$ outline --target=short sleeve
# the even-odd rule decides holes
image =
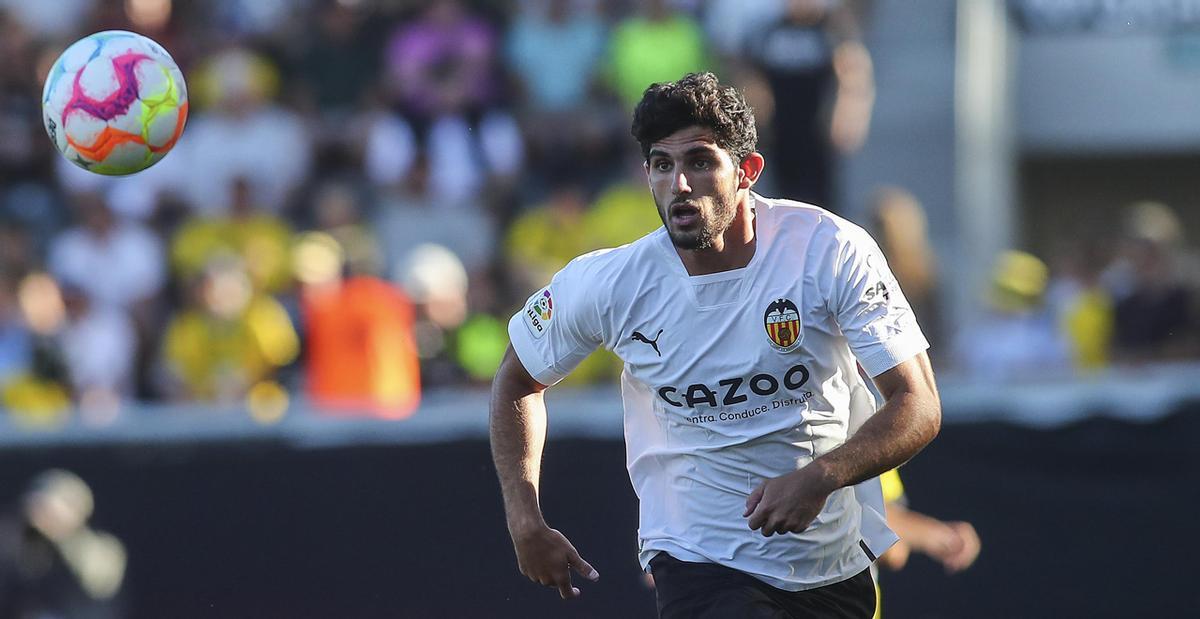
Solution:
[[[553,277],[550,285],[534,293],[510,320],[508,329],[513,348],[524,367],[535,380],[544,385],[553,385],[568,375],[581,361],[602,344],[602,334],[595,295],[602,287],[589,283],[587,274],[576,260]]]
[[[874,240],[860,227],[844,227],[835,235],[836,245],[828,304],[851,349],[869,376],[875,377],[927,349],[929,345],[919,327],[915,316]]]

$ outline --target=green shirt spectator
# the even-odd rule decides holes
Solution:
[[[633,108],[640,99],[645,89],[652,83],[675,80],[688,72],[705,70],[709,66],[703,32],[698,23],[687,15],[672,12],[661,6],[661,2],[652,2],[643,16],[631,17],[619,23],[613,34],[609,54],[609,68],[612,86],[628,108]]]

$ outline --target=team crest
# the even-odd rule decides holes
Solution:
[[[799,311],[796,305],[788,299],[779,299],[768,305],[764,315],[764,326],[773,347],[782,352],[789,352],[799,346],[801,324]]]

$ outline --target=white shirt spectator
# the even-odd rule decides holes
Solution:
[[[52,242],[49,253],[49,267],[52,274],[63,283],[79,288],[95,303],[126,308],[157,293],[163,286],[165,274],[165,258],[163,248],[157,237],[143,226],[132,222],[117,222],[107,235],[98,236],[78,227],[65,231]]]
[[[60,342],[72,385],[77,392],[100,390],[123,396],[130,395],[137,344],[137,336],[133,323],[125,312],[115,308],[95,305],[85,315],[67,325],[60,335]]]
[[[256,203],[268,211],[277,212],[282,208],[289,194],[305,180],[312,158],[312,140],[308,127],[299,116],[279,106],[265,106],[248,112],[243,116],[216,114],[201,115],[191,121],[176,149],[185,149],[189,168],[185,177],[189,201],[200,212],[210,214],[223,213],[230,201],[228,189],[237,177],[250,178]],[[184,153],[170,153],[174,156]]]

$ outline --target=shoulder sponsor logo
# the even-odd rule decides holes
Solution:
[[[764,314],[764,327],[772,347],[782,352],[789,352],[795,349],[801,342],[801,327],[800,314],[796,305],[790,299],[780,298],[768,305]]]
[[[865,292],[863,297],[864,301],[870,305],[885,304],[890,298],[890,294],[886,285],[882,280],[868,287]]]
[[[532,296],[525,306],[523,316],[525,323],[535,338],[541,338],[548,328],[553,316],[553,301],[550,289],[546,288]]]
[[[872,284],[868,285],[863,294],[862,298],[865,303],[872,307],[888,303],[890,299],[889,283],[894,283],[887,281],[890,279],[890,272],[885,268],[880,268],[875,264],[876,258],[874,254],[869,254],[866,259],[866,266],[873,279],[877,280]]]

